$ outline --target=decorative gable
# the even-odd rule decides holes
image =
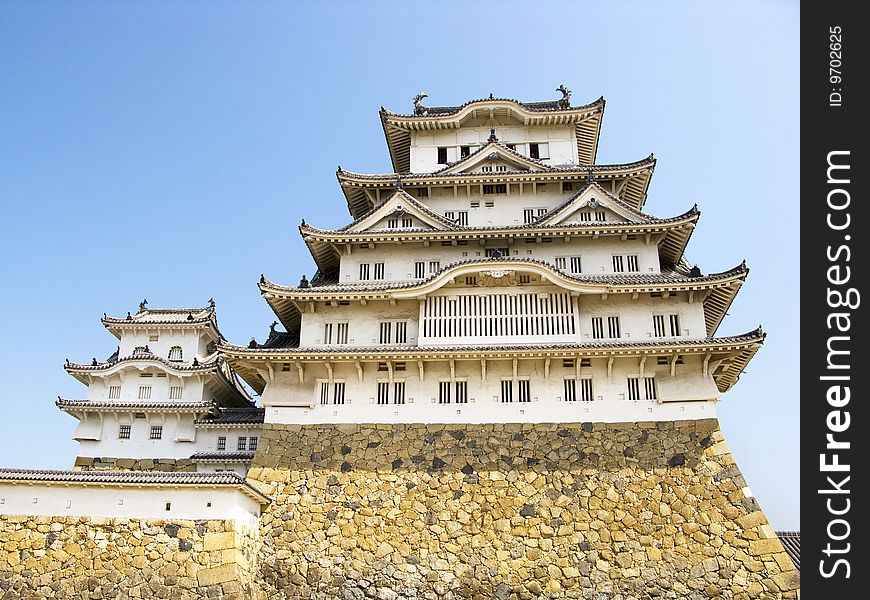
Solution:
[[[411,196],[399,188],[379,206],[364,217],[347,227],[344,231],[348,232],[359,233],[370,231],[379,231],[413,229],[444,230],[453,227],[453,223],[431,211]]]
[[[545,171],[549,168],[537,160],[526,157],[495,141],[489,143],[467,157],[439,171],[440,174],[489,173],[513,171]]]
[[[649,221],[649,217],[625,204],[595,182],[590,182],[565,203],[555,208],[536,223],[540,225],[610,223],[641,223]]]

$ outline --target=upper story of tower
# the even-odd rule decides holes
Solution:
[[[559,100],[540,102],[527,102],[490,96],[484,99],[471,100],[459,106],[427,107],[421,103],[427,94],[421,92],[414,100],[413,114],[398,114],[382,108],[380,114],[394,170],[398,173],[430,173],[475,154],[496,138],[517,155],[538,161],[548,166],[594,165],[605,102],[603,98],[581,106],[571,106],[571,90],[561,86],[556,90],[563,95]]]

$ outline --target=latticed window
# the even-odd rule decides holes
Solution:
[[[425,278],[426,271],[426,267],[425,262],[419,261],[415,263],[415,269],[414,274],[415,278],[420,279]]]
[[[581,265],[581,256],[571,256],[570,259],[570,272],[573,274],[578,274],[582,272]]]
[[[140,386],[139,388],[138,399],[143,400],[149,400],[151,397],[151,386]]]
[[[369,263],[361,263],[359,266],[359,280],[370,280],[370,267],[371,267]]]
[[[627,271],[630,272],[639,272],[639,268],[638,257],[637,255],[626,255]]]
[[[344,322],[336,323],[336,344],[348,344],[348,323]]]
[[[501,402],[505,403],[509,402],[513,402],[513,384],[512,380],[508,379],[503,379],[501,382]]]
[[[153,440],[157,440],[162,439],[162,432],[163,428],[162,425],[151,425],[150,430],[149,439]]]
[[[245,437],[239,437],[237,441],[237,450],[240,451],[245,451],[247,448],[247,438]]]
[[[226,449],[226,437],[224,436],[219,436],[217,439],[217,450],[220,451],[225,451]]]
[[[394,382],[393,387],[394,394],[393,401],[394,404],[405,404],[405,382]]]
[[[121,385],[114,385],[109,387],[108,394],[108,399],[119,399],[121,392]]]
[[[606,220],[606,215],[605,211],[595,211],[595,220],[601,222],[607,221]]]
[[[613,272],[624,272],[624,257],[621,255],[613,255],[612,258]]]
[[[530,380],[526,379],[521,379],[517,381],[517,392],[518,390],[517,398],[519,402],[531,402],[530,387]]]
[[[169,386],[169,400],[178,400],[182,399],[182,394],[183,390],[182,386]]]
[[[249,437],[249,450],[252,451],[256,451],[258,447],[258,437],[254,436],[255,437]]]
[[[680,322],[678,314],[670,314],[669,317],[670,332],[672,336],[676,337],[681,335],[680,330]]]
[[[627,377],[628,387],[628,400],[653,400],[657,399],[657,391],[655,377]]]
[[[389,382],[377,382],[377,404],[381,405],[388,404],[389,400]]]
[[[334,382],[333,387],[333,404],[345,404],[345,382]]]
[[[402,221],[402,227],[405,228],[411,228],[413,225],[413,220],[410,218],[403,218]]]
[[[583,378],[578,380],[579,384],[579,400],[588,402],[593,400],[593,391],[592,378]]]
[[[170,348],[168,358],[172,361],[181,361],[183,357],[183,352],[181,346],[174,346]]]
[[[123,424],[119,426],[118,439],[130,439],[131,431],[131,425],[127,424]]]
[[[374,274],[373,279],[380,280],[384,279],[384,263],[374,263]]]

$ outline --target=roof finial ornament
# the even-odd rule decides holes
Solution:
[[[214,309],[216,305],[216,304],[213,298],[209,298],[208,303],[208,307],[212,309]]]
[[[143,312],[146,308],[148,303],[147,299],[143,299],[139,304],[139,312]]]
[[[488,139],[489,142],[497,142],[498,140],[497,136],[496,135],[495,128],[491,128],[490,135]]]
[[[692,277],[702,277],[702,273],[700,269],[697,264],[690,269],[689,276]]]
[[[560,108],[565,109],[570,108],[571,90],[567,88],[563,83],[555,90],[562,93],[562,98],[558,102]]]
[[[259,281],[259,283],[263,284],[266,282],[266,278],[265,278],[264,274],[261,273]]]
[[[587,182],[591,183],[596,181],[593,168],[589,167],[587,170]]]
[[[305,227],[306,226],[306,222],[304,218],[302,218],[301,221],[300,225],[301,227]]]
[[[402,189],[404,188],[404,184],[402,180],[402,176],[399,172],[396,177],[396,182],[395,187],[397,190]]]
[[[270,336],[275,335],[276,333],[276,327],[278,323],[277,319],[271,323],[270,328]]]
[[[255,338],[253,337],[252,337],[247,347],[253,349],[258,347],[258,344]]]
[[[130,312],[131,311],[128,311],[126,316],[126,320],[132,320],[132,316]]]
[[[426,109],[422,106],[421,101],[429,96],[425,92],[421,91],[415,96],[413,101],[414,107],[414,115],[422,115],[426,114]]]
[[[97,359],[94,357],[93,356],[91,365],[93,366],[97,366],[98,364]]]
[[[305,275],[303,274],[300,281],[299,286],[299,288],[306,288],[310,287],[310,283]]]
[[[197,357],[194,357],[192,362],[192,366],[197,367],[195,366],[199,366],[199,362]]]
[[[489,96],[489,100],[493,100],[494,98],[494,97],[493,93],[490,93]]]
[[[191,312],[189,312],[186,318],[187,321],[193,321],[194,319],[194,318]]]

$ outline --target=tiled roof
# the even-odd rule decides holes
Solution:
[[[194,461],[205,462],[249,462],[253,459],[255,452],[253,451],[246,452],[199,452],[192,455],[190,459]]]
[[[102,319],[104,324],[152,325],[159,324],[196,324],[216,321],[215,308],[211,306],[194,308],[159,308],[153,309],[141,307],[137,313],[128,313],[128,317],[115,317],[104,315]]]
[[[149,351],[145,351],[108,361],[97,361],[96,364],[90,364],[67,362],[64,368],[69,371],[100,371],[111,367],[119,363],[147,360],[159,363],[174,370],[181,371],[205,371],[215,369],[219,364],[218,356],[214,355],[196,364],[192,362],[170,361]]]
[[[205,412],[215,407],[214,403],[209,401],[191,402],[174,401],[158,402],[96,402],[84,400],[76,400],[59,397],[55,404],[61,409],[76,410],[129,410],[134,411],[149,410],[160,410],[190,412]]]
[[[438,171],[423,173],[402,173],[364,174],[346,170],[339,167],[336,174],[339,179],[345,178],[362,179],[376,181],[387,181],[391,182],[399,180],[406,182],[410,180],[423,179],[430,177],[488,177],[499,178],[508,175],[526,175],[539,173],[566,174],[575,174],[586,177],[591,171],[593,175],[599,173],[645,167],[653,168],[657,162],[652,154],[640,160],[624,163],[585,165],[568,164],[564,165],[552,165],[520,155],[500,143],[496,143],[506,150],[528,161],[540,163],[541,171],[532,172],[524,170],[510,171],[512,170],[487,173],[458,173],[444,174],[443,171],[475,155],[476,153],[459,161],[449,164]]]
[[[194,422],[198,425],[221,425],[244,424],[260,424],[264,422],[265,408],[219,408],[217,414],[208,415],[200,418]]]
[[[800,531],[779,531],[775,533],[780,540],[786,552],[798,571],[800,571]]]
[[[511,102],[533,112],[566,112],[589,109],[605,103],[604,97],[600,97],[587,105],[573,106],[567,105],[561,100],[537,102],[524,102],[511,98],[497,98],[490,95],[490,97],[471,100],[457,106],[429,107],[421,107],[423,112],[419,114],[408,114],[394,113],[384,108],[381,109],[381,113],[389,116],[424,119],[439,116],[446,116],[458,113],[467,106],[478,103],[493,102]]]
[[[395,281],[379,283],[331,283],[303,288],[284,286],[266,280],[260,284],[261,289],[277,293],[336,292],[371,292],[405,289],[411,289],[422,286],[434,280],[447,271],[459,266],[478,263],[484,268],[492,263],[502,263],[506,261],[539,265],[554,270],[551,264],[536,259],[523,257],[517,258],[509,258],[470,259],[458,261],[447,264],[434,274],[425,279],[413,282],[403,281]],[[645,285],[656,286],[674,284],[701,284],[748,273],[745,262],[727,271],[696,277],[676,271],[670,271],[659,274],[640,274],[574,275],[559,272],[561,276],[579,283],[618,286],[623,285],[630,286]]]
[[[402,201],[406,202],[433,219],[449,227],[456,226],[455,222],[432,210],[401,189],[396,189],[392,194],[379,205],[374,207],[350,223],[336,230],[338,232],[344,232],[368,218],[379,210],[380,210],[384,203],[388,202],[394,195],[402,195]],[[299,226],[301,230],[305,226]]]

